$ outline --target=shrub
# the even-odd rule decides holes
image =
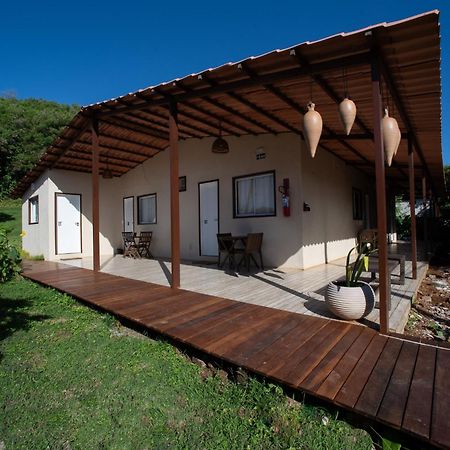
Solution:
[[[21,269],[20,265],[21,259],[19,252],[9,241],[6,232],[0,229],[0,282],[5,282],[13,278],[17,274],[19,273]]]

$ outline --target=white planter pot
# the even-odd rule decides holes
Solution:
[[[338,317],[347,320],[353,320],[360,319],[368,315],[373,310],[375,302],[375,294],[371,286],[364,282],[359,282],[359,286],[355,287],[349,287],[340,285],[338,282],[330,282],[328,285],[325,298],[326,303],[329,310]]]

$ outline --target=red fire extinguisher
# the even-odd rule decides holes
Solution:
[[[283,185],[278,188],[282,196],[282,204],[283,214],[286,218],[290,216],[290,201],[289,184],[289,180],[290,179],[286,178],[284,179],[283,180]]]

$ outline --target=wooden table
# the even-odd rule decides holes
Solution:
[[[234,257],[235,251],[239,243],[242,243],[242,245],[245,249],[247,239],[247,235],[240,235],[236,236],[223,236],[221,241],[229,243],[230,246],[228,250],[229,256],[229,266],[235,268],[236,264]]]

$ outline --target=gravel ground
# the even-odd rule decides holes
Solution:
[[[412,307],[405,333],[412,336],[434,340],[450,342],[450,256],[448,253],[442,256],[434,257],[430,262],[430,267],[418,291],[417,298]]]

